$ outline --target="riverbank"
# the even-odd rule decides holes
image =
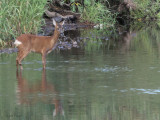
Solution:
[[[0,4],[1,8],[2,16],[0,16],[0,21],[2,21],[0,24],[1,29],[0,33],[0,47],[3,48],[10,47],[14,47],[12,43],[16,37],[23,33],[28,33],[40,35],[49,36],[53,34],[54,28],[52,22],[52,18],[54,18],[58,21],[65,20],[66,21],[65,26],[65,31],[74,30],[84,28],[94,28],[94,25],[98,29],[107,29],[112,27],[112,32],[120,28],[116,27],[120,25],[125,26],[132,26],[131,24],[135,23],[139,25],[138,27],[145,23],[149,23],[152,21],[157,22],[159,17],[159,2],[153,2],[153,4],[145,1],[145,5],[140,2],[133,3],[133,0],[125,0],[121,2],[117,0],[119,2],[113,2],[109,0],[108,3],[101,1],[94,1],[93,3],[89,2],[86,3],[85,1],[81,2],[72,2],[68,1],[68,3],[56,0],[45,3],[45,1],[41,2],[34,2],[27,0],[23,3],[19,2],[9,2],[9,6],[7,1],[2,1]],[[21,9],[25,7],[27,9]],[[31,8],[34,7],[34,9]],[[151,0],[146,0],[149,1]]]
[[[159,29],[159,27],[157,24],[139,25],[138,24],[133,26],[134,25],[122,26],[116,26],[117,29],[109,28],[104,29],[96,28],[92,25],[80,24],[67,24],[63,27],[65,28],[65,33],[64,31],[65,37],[60,37],[55,48],[52,50],[61,51],[65,51],[80,50],[85,49],[89,51],[95,49],[101,48],[102,47],[106,48],[107,47],[108,49],[116,47],[116,46],[123,47],[125,48],[122,49],[126,49],[129,48],[129,44],[133,38],[139,31],[148,30],[146,29],[154,28]],[[17,48],[14,47],[12,43],[12,46],[7,46],[0,49],[0,54],[9,54],[17,52]],[[145,43],[143,44],[149,46],[150,42],[148,41],[143,41]],[[48,32],[50,30],[49,28]],[[123,46],[128,46],[126,47]]]

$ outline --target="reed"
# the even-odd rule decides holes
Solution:
[[[0,5],[0,36],[1,40],[6,41],[4,40],[9,40],[13,39],[17,36],[23,33],[32,33],[36,34],[39,29],[42,22],[42,15],[44,11],[44,7],[46,4],[46,0],[1,0]]]

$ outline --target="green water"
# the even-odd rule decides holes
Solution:
[[[158,26],[153,28],[145,28],[140,30],[124,32],[119,35],[108,35],[108,33],[104,31],[102,33],[92,29],[82,30],[76,31],[77,35],[70,33],[70,37],[74,39],[84,39],[78,43],[80,47],[67,50],[55,50],[47,56],[47,65],[46,72],[42,70],[41,56],[33,53],[28,56],[22,63],[24,68],[22,72],[16,72],[16,64],[15,66],[16,53],[10,54],[0,54],[0,119],[5,120],[82,120],[160,120],[160,34],[160,30]]]

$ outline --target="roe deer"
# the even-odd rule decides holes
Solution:
[[[46,62],[46,55],[51,52],[57,41],[60,34],[64,32],[63,26],[64,22],[64,21],[59,24],[53,19],[53,25],[55,26],[55,30],[52,36],[40,36],[29,34],[23,34],[16,38],[15,42],[14,43],[15,45],[18,49],[18,54],[16,60],[17,69],[18,69],[19,64],[22,70],[23,68],[21,62],[30,52],[34,52],[39,53],[42,55],[42,59],[43,67],[45,70]]]

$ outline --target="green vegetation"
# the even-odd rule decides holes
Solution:
[[[139,22],[144,21],[155,20],[160,19],[160,11],[159,13],[160,0],[154,0],[156,1],[148,0],[142,0],[144,1],[136,0],[114,0],[116,1],[108,0],[93,0],[89,1],[85,0],[77,0],[84,6],[78,6],[78,10],[82,13],[82,19],[89,22],[98,24],[104,23],[114,25],[116,21],[116,15],[118,14],[121,16],[118,16],[124,20],[127,20],[131,18],[133,20],[138,20]],[[66,0],[64,1],[71,2],[75,2],[75,0]],[[74,8],[73,11],[75,11],[75,7],[72,8]]]
[[[90,4],[86,5],[82,14],[82,19],[85,21],[87,21],[98,24],[106,24],[108,26],[113,26],[116,22],[115,17],[116,19],[116,14],[111,13],[111,11],[107,8],[106,7],[106,6],[100,3],[95,3],[92,5]]]
[[[7,44],[6,42],[1,39],[0,40],[0,46],[3,47]]]
[[[137,9],[133,11],[131,11],[131,17],[138,20],[138,21],[147,20],[156,19],[158,18],[159,20],[160,16],[160,12],[159,10],[160,6],[159,8],[160,4],[160,0],[153,1],[149,0],[144,0],[142,1],[136,0],[135,3],[137,7]]]
[[[71,1],[64,0],[64,2],[70,2],[71,4],[71,10],[74,12],[79,12],[83,15],[81,17],[82,21],[83,21],[95,24],[101,24],[105,25],[104,24],[108,26],[113,26],[116,22],[116,13],[111,13],[111,10],[103,3],[104,1],[102,0],[98,2],[97,2],[93,0],[90,1],[86,0],[81,1],[79,0],[80,1],[74,0],[69,0]]]
[[[1,0],[0,5],[0,36],[1,40],[10,40],[23,33],[37,33],[41,24],[42,24],[42,16],[44,9],[45,3],[46,5],[46,0]]]

